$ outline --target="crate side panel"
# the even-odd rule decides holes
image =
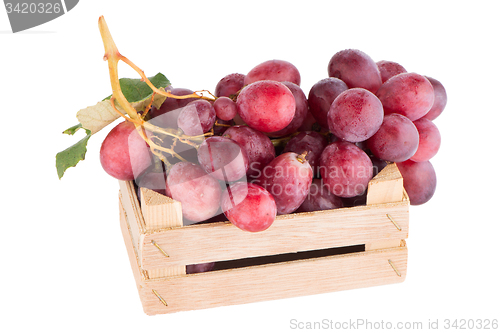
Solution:
[[[143,251],[141,265],[142,269],[152,269],[172,265],[183,265],[287,253],[353,245],[364,244],[387,239],[406,239],[408,235],[409,211],[407,202],[355,207],[351,208],[279,216],[270,228],[263,232],[255,233],[244,232],[229,223],[217,223],[196,225],[148,234],[144,237]],[[401,230],[398,230],[386,215],[391,214],[392,219],[398,222]],[[152,242],[153,241],[168,253],[169,257],[164,256]]]
[[[144,271],[141,270],[138,265],[138,257],[132,241],[131,227],[131,223],[127,219],[126,212],[120,201],[120,227],[129,259],[134,278],[139,295],[143,308],[147,305],[142,301],[146,299],[142,295],[142,291],[146,277]]]
[[[402,247],[380,250],[336,256],[228,270],[210,272],[175,278],[151,280],[146,281],[141,294],[144,310],[149,315],[248,303],[324,293],[403,282],[406,276],[407,258],[407,247]],[[394,270],[393,266],[397,269],[398,273]]]
[[[138,202],[137,197],[133,189],[133,183],[124,181],[119,181],[120,188],[119,195],[120,202],[123,207],[125,213],[129,222],[129,226],[131,233],[132,238],[132,242],[138,253],[139,257],[143,254],[140,248],[141,242],[141,237],[145,231],[145,227],[141,211],[138,207]]]

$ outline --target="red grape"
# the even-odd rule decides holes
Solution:
[[[206,139],[200,146],[198,150],[198,161],[205,171],[215,178],[229,182],[238,180],[245,176],[249,166],[249,161],[245,150],[241,148],[237,142],[229,138],[221,136],[214,136]]]
[[[344,141],[339,141],[329,144],[323,151],[320,158],[320,172],[325,184],[330,191],[337,196],[346,198],[360,195],[367,189],[368,183],[373,178],[373,165],[367,154],[362,150],[352,143]]]
[[[135,179],[151,165],[152,161],[150,150],[143,138],[138,133],[133,123],[126,121],[115,126],[108,134],[102,143],[100,151],[100,161],[103,168],[108,174],[117,179],[126,181]]]
[[[258,81],[247,86],[241,91],[237,99],[238,113],[244,122],[249,126],[257,130],[264,132],[275,132],[281,130],[290,124],[295,114],[295,99],[291,91],[283,84],[275,81],[267,80],[262,81]]]
[[[272,80],[282,82],[286,81],[294,83],[300,86],[301,79],[300,74],[297,68],[292,64],[286,61],[280,60],[269,60],[258,65],[253,68],[246,76],[244,81],[244,85],[248,85],[257,81],[264,80]]]
[[[245,151],[248,157],[249,165],[247,176],[252,177],[258,177],[260,174],[262,169],[274,159],[276,155],[274,146],[270,138],[262,133],[247,126],[234,126],[229,128],[224,132],[224,136],[237,142]]]
[[[397,113],[393,113],[385,116],[382,124],[380,128],[367,142],[368,147],[375,156],[386,161],[399,162],[405,161],[413,156],[417,150],[419,142],[419,135],[416,126],[406,117]]]
[[[395,113],[401,114],[413,121],[425,116],[431,108],[434,102],[434,91],[431,83],[424,76],[414,73],[401,73],[391,78],[384,83],[376,93],[382,103],[386,114]]]
[[[418,119],[414,123],[418,131],[419,135],[419,143],[418,148],[416,152],[411,158],[412,161],[419,162],[427,161],[436,155],[439,149],[441,141],[440,133],[436,125],[431,121],[425,118]]]
[[[290,134],[295,133],[302,124],[307,116],[308,108],[308,102],[306,97],[304,93],[301,88],[297,85],[293,83],[289,82],[282,82],[285,86],[289,88],[293,95],[295,99],[295,103],[296,107],[294,116],[292,120],[286,127],[281,130],[275,132],[269,133],[269,136],[275,137],[279,137],[286,136]]]
[[[333,209],[338,208],[342,208],[343,204],[341,198],[334,195],[328,189],[324,184],[322,179],[313,179],[310,189],[309,193],[304,201],[301,205],[295,212],[309,212],[316,211]]]
[[[255,184],[243,182],[237,182],[229,186],[223,193],[221,201],[221,206],[222,210],[230,222],[237,227],[245,231],[256,232],[265,230],[271,226],[275,219],[277,214],[277,210],[275,201],[272,195],[262,187]]]
[[[165,172],[161,171],[149,171],[145,172],[135,180],[135,184],[139,187],[146,188],[167,196],[166,177]],[[168,196],[172,197],[170,191],[168,191],[170,195]]]
[[[336,53],[331,59],[328,65],[328,73],[329,77],[335,77],[340,79],[346,83],[349,88],[364,88],[374,93],[376,93],[382,83],[380,73],[377,65],[368,55],[361,51],[353,49],[347,49]]]
[[[353,88],[343,92],[335,99],[330,108],[328,115],[328,123],[330,131],[340,139],[351,142],[358,142],[365,141],[378,131],[382,123],[384,115],[383,107],[381,102],[374,94],[367,90],[362,88]]]
[[[434,120],[441,114],[445,107],[447,102],[447,96],[446,91],[443,85],[437,80],[433,78],[426,76],[426,77],[432,85],[434,90],[434,101],[433,105],[428,113],[423,117],[430,120]]]
[[[395,62],[382,60],[376,63],[379,69],[382,81],[382,83],[386,82],[388,79],[398,74],[405,73],[407,72],[405,68],[399,64]]]
[[[409,160],[397,164],[397,166],[402,175],[404,187],[409,197],[411,205],[420,205],[425,203],[431,199],[435,192],[437,183],[436,174],[431,162],[427,161],[421,162],[416,162]]]
[[[244,84],[245,74],[233,73],[227,75],[220,80],[217,84],[215,90],[215,96],[220,97],[224,96],[229,97],[235,94],[243,88]]]
[[[204,133],[209,131],[213,126],[215,122],[216,118],[216,114],[214,109],[211,103],[205,100],[196,100],[183,107],[181,111],[177,120],[178,127],[187,135],[192,136],[201,135]]]
[[[218,97],[213,104],[214,109],[217,116],[219,118],[225,121],[227,121],[231,120],[236,116],[237,112],[237,107],[235,102],[231,99],[227,97]]]
[[[301,154],[306,151],[308,153],[305,157],[308,162],[313,170],[314,177],[319,175],[318,168],[319,170],[319,160],[322,152],[328,143],[326,138],[322,135],[316,132],[312,131],[305,131],[307,132],[302,132],[290,139],[286,145],[283,151],[284,153],[289,152],[293,152],[299,154]]]
[[[296,210],[303,202],[309,192],[313,176],[312,168],[304,157],[295,153],[290,152],[281,154],[277,157],[262,170],[262,173],[256,181],[256,183],[263,187],[271,193],[276,202],[278,214],[289,214]]]
[[[323,127],[328,128],[328,122],[327,115],[333,102],[338,95],[348,89],[347,85],[340,79],[332,77],[320,80],[315,84],[312,87],[309,92],[308,100],[310,111],[319,124]]]
[[[303,131],[312,131],[313,129],[314,124],[318,122],[316,120],[314,117],[310,111],[310,109],[307,113],[305,118],[302,124],[298,129],[298,131],[302,132]]]
[[[174,200],[181,202],[183,216],[188,219],[194,222],[203,221],[217,215],[220,205],[220,200],[222,191],[219,182],[214,178],[205,172],[201,166],[188,162],[177,162],[171,169],[167,178],[167,184]]]

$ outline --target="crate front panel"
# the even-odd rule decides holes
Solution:
[[[144,311],[150,315],[262,301],[301,296],[403,282],[406,276],[407,258],[407,250],[406,246],[319,258],[217,271],[166,278],[148,279],[146,275],[142,274],[132,242],[124,211],[121,212],[121,227]]]
[[[408,235],[409,215],[407,202],[363,206],[326,211],[295,214],[278,217],[269,229],[263,232],[253,233],[242,231],[228,222],[221,222],[189,226],[171,229],[144,235],[142,245],[141,268],[146,269],[153,269],[170,265],[182,265],[244,258],[346,246],[368,243],[385,239],[406,239]],[[392,223],[387,214],[399,225],[400,230]],[[164,251],[159,251],[158,246]]]

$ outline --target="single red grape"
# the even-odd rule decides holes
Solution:
[[[409,160],[397,164],[397,166],[402,175],[404,187],[409,197],[411,205],[420,205],[429,201],[432,197],[434,195],[437,183],[436,174],[431,162],[427,161],[423,162],[416,162]]]
[[[255,82],[262,80],[272,80],[282,82],[286,81],[294,83],[300,86],[301,79],[300,74],[298,70],[294,65],[289,62],[282,60],[269,60],[258,65],[253,68],[246,76],[244,80],[244,85],[248,85]]]
[[[285,86],[289,88],[293,95],[295,99],[295,103],[296,107],[294,116],[291,122],[284,128],[278,131],[267,134],[272,137],[279,137],[286,136],[290,134],[295,133],[298,129],[303,123],[307,115],[308,109],[308,102],[306,97],[304,93],[301,88],[297,85],[293,83],[289,82],[282,82]]]
[[[256,181],[257,184],[263,187],[271,193],[276,202],[278,214],[288,214],[294,212],[303,202],[309,192],[313,177],[312,168],[304,157],[295,153],[290,152],[281,154],[277,157],[262,170],[262,173]]]
[[[373,176],[373,165],[367,154],[362,150],[352,143],[344,141],[339,141],[329,144],[323,151],[320,158],[320,172],[325,185],[329,191],[337,196],[346,198],[358,196],[366,191],[369,182]]]
[[[436,155],[439,149],[441,141],[440,133],[436,125],[431,121],[425,118],[420,118],[414,122],[419,134],[419,143],[418,148],[416,152],[410,159],[416,162],[421,162],[429,160]]]
[[[233,73],[227,75],[220,80],[217,84],[215,90],[215,96],[220,97],[224,96],[229,97],[235,94],[244,87],[245,74]]]
[[[385,114],[398,113],[403,115],[413,121],[425,116],[429,111],[433,105],[434,101],[434,90],[431,83],[424,76],[414,73],[401,73],[387,80],[380,88],[376,94],[382,103],[384,108]]]
[[[224,133],[224,137],[230,138],[238,143],[246,153],[248,157],[249,165],[247,176],[252,177],[258,177],[260,174],[262,169],[274,159],[276,155],[275,148],[270,138],[262,133],[247,126],[243,126],[239,125],[228,128]]]
[[[425,119],[433,120],[437,118],[443,111],[447,103],[447,96],[446,91],[443,85],[437,80],[433,78],[426,76],[426,77],[432,85],[434,90],[434,102],[430,110],[424,117]]]
[[[255,184],[243,182],[237,182],[229,186],[223,193],[221,201],[221,206],[222,210],[230,222],[237,227],[243,230],[253,232],[257,232],[265,230],[269,228],[275,220],[277,213],[276,203],[272,195],[262,187]]]
[[[327,115],[329,128],[334,135],[343,140],[351,142],[358,142],[365,141],[378,131],[383,121],[384,116],[384,112],[382,104],[378,98],[368,90],[361,88],[352,88],[341,93],[333,102]]]
[[[247,125],[257,130],[264,132],[275,132],[281,130],[290,124],[295,114],[295,99],[291,91],[283,84],[276,81],[266,80],[253,83],[245,87],[240,93],[237,100],[238,114]]]
[[[177,162],[171,169],[167,178],[167,184],[174,200],[181,202],[183,216],[189,220],[195,222],[203,221],[217,215],[220,205],[220,200],[222,191],[219,182],[214,178],[205,172],[201,166],[188,162]]]
[[[348,86],[341,80],[337,78],[331,77],[319,81],[313,85],[309,92],[308,101],[310,111],[319,124],[323,127],[328,128],[328,120],[327,115],[333,102],[337,96],[348,89]]]
[[[398,74],[405,73],[407,72],[405,68],[401,65],[395,62],[383,60],[376,63],[379,69],[382,81],[382,83],[386,82],[388,79]]]
[[[349,88],[364,88],[374,93],[376,93],[382,83],[380,73],[377,64],[365,53],[359,50],[352,49],[348,49],[337,52],[331,59],[328,65],[328,73],[329,77],[335,77],[340,79],[346,83]]]
[[[371,152],[377,157],[386,161],[399,162],[405,161],[413,156],[417,150],[419,142],[419,135],[416,127],[411,120],[400,114],[394,113],[385,116],[382,124],[379,130],[371,137],[367,141],[367,145]]]
[[[117,125],[108,133],[101,146],[100,153],[100,161],[103,168],[108,174],[117,179],[126,181],[135,179],[151,165],[152,159],[150,150],[144,139],[140,136],[132,122],[125,121]]]

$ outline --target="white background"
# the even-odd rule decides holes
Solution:
[[[429,1],[409,2],[369,1],[365,2],[333,1],[142,1],[132,3],[121,1],[81,1],[74,9],[58,19],[24,32],[12,35],[5,10],[0,8],[0,88],[2,129],[0,133],[1,202],[0,279],[0,331],[11,332],[43,331],[52,332],[200,332],[213,329],[222,332],[289,332],[292,318],[303,322],[327,320],[344,321],[363,319],[375,322],[422,321],[425,329],[430,319],[444,325],[444,319],[500,319],[498,271],[499,198],[498,153],[500,70],[498,44],[500,28],[495,1]],[[438,185],[434,198],[424,206],[411,206],[408,272],[406,281],[400,284],[282,300],[149,317],[143,313],[119,228],[118,207],[118,183],[102,170],[98,158],[99,146],[110,127],[90,139],[86,159],[59,180],[55,168],[55,154],[81,139],[61,134],[63,130],[77,123],[75,115],[79,109],[92,105],[110,93],[107,64],[101,59],[104,53],[97,24],[99,15],[104,15],[120,51],[152,76],[161,70],[176,87],[213,90],[219,79],[232,72],[247,73],[252,67],[266,60],[281,59],[292,62],[301,72],[303,89],[307,93],[314,83],[327,76],[327,63],[333,54],[345,48],[361,49],[375,60],[392,60],[400,63],[409,71],[431,76],[441,81],[448,91],[448,104],[443,114],[435,121],[442,134],[442,149],[432,161],[438,176]],[[137,76],[122,63],[120,77]]]

